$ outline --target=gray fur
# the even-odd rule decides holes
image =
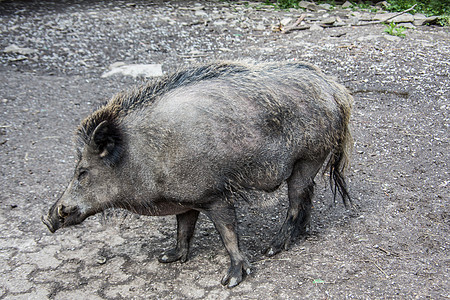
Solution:
[[[217,62],[185,69],[152,81],[141,87],[117,94],[105,105],[84,120],[77,131],[79,160],[74,178],[64,194],[43,219],[50,230],[79,223],[89,216],[110,207],[121,207],[140,214],[155,215],[177,214],[178,230],[177,247],[164,255],[161,261],[186,260],[190,241],[198,214],[192,211],[204,212],[214,222],[230,255],[231,266],[222,283],[231,287],[238,284],[250,269],[248,262],[239,249],[235,229],[235,219],[231,193],[243,194],[246,189],[272,191],[287,179],[289,184],[291,212],[287,217],[279,236],[273,242],[267,254],[272,255],[285,247],[296,232],[302,232],[309,219],[309,209],[314,177],[328,156],[330,176],[345,202],[348,195],[343,175],[351,145],[351,137],[348,125],[352,103],[352,98],[344,87],[333,81],[312,65],[297,62],[256,64]]]

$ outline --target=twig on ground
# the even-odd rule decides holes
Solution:
[[[357,260],[357,261],[366,263],[370,263],[374,264],[387,279],[391,278],[390,277],[376,262],[370,259],[364,259],[362,260]]]
[[[392,254],[388,251],[377,245],[374,245],[373,248],[381,251],[388,255]]]
[[[282,33],[286,34],[293,30],[298,30],[309,29],[310,26],[307,26],[309,28],[304,28],[302,27],[307,27],[305,26],[298,27],[299,24],[305,19],[306,15],[307,14],[301,14],[300,16],[293,25],[286,27],[281,30]],[[302,28],[303,29],[296,29],[298,28]]]
[[[380,266],[375,262],[372,263],[384,274],[387,279],[389,279],[390,278]]]

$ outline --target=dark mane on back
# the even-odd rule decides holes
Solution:
[[[174,89],[205,80],[212,79],[239,73],[250,71],[250,68],[244,64],[229,62],[221,62],[217,63],[213,63],[181,69],[175,72],[153,80],[138,88],[133,89],[130,91],[120,93],[113,97],[108,104],[115,104],[121,107],[122,113],[153,103],[160,96]]]

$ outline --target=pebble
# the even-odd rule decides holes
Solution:
[[[311,11],[315,11],[319,9],[319,6],[318,6],[314,3],[306,1],[300,1],[298,5],[301,8],[306,9]]]
[[[319,4],[320,7],[326,10],[331,10],[332,7],[333,6],[327,3],[322,3],[324,4]]]
[[[346,8],[348,8],[352,6],[352,3],[348,1],[346,1],[341,7],[345,9]]]
[[[18,46],[14,44],[11,45],[6,47],[3,51],[6,53],[14,53],[18,54],[27,55],[32,54],[37,52],[37,50],[29,48],[23,48]]]
[[[323,31],[324,29],[324,28],[317,24],[313,24],[309,29],[311,31]]]
[[[284,26],[288,25],[292,20],[292,18],[285,18],[281,20],[280,23]]]
[[[107,262],[107,258],[102,256],[101,256],[97,258],[96,263],[100,265],[102,265],[106,263]]]
[[[383,35],[383,39],[384,38],[389,41],[395,42],[399,42],[402,38],[398,36],[389,35],[387,34],[388,35]]]
[[[397,26],[402,27],[409,29],[414,29],[417,27],[410,23],[400,23],[398,24],[397,25]]]
[[[335,23],[336,21],[336,17],[333,16],[331,17],[326,18],[321,21],[322,24],[331,25]]]

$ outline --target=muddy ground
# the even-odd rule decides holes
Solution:
[[[0,52],[0,154],[1,176],[0,211],[0,299],[369,299],[450,299],[449,177],[450,37],[448,28],[423,26],[407,31],[405,38],[392,38],[383,32],[384,25],[327,28],[321,31],[306,30],[283,34],[270,30],[280,19],[298,17],[299,11],[279,11],[223,2],[156,2],[142,1],[36,2],[0,1],[0,49],[15,45],[33,50],[27,54]],[[286,186],[272,194],[252,194],[249,203],[238,202],[238,214],[242,248],[252,260],[253,273],[235,289],[227,289],[219,283],[228,266],[228,257],[211,222],[204,217],[199,220],[189,262],[165,265],[157,262],[157,256],[175,243],[175,217],[144,217],[117,211],[90,218],[80,225],[50,234],[39,218],[60,195],[72,174],[75,155],[71,136],[80,120],[114,93],[145,80],[118,76],[107,78],[100,77],[113,62],[162,64],[165,73],[179,66],[213,59],[250,59],[264,61],[303,60],[316,64],[328,74],[336,77],[351,90],[355,98],[352,125],[355,142],[351,167],[347,174],[354,207],[348,210],[339,202],[334,204],[326,180],[318,178],[310,233],[287,250],[269,260],[261,254],[281,225],[286,209]]]

